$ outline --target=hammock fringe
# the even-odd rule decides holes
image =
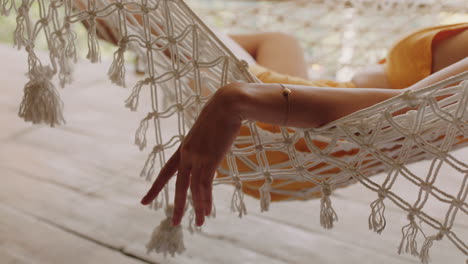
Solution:
[[[131,94],[130,95],[125,101],[125,106],[131,110],[132,111],[136,111],[138,107],[139,103],[139,95],[143,86],[150,83],[150,78],[147,78],[147,79],[139,81],[134,87]]]
[[[320,223],[322,227],[326,229],[330,229],[333,228],[335,220],[336,221],[338,221],[338,217],[335,211],[332,206],[332,203],[330,198],[331,192],[330,186],[328,184],[324,184],[322,187],[322,195],[320,209]]]
[[[157,148],[154,148],[150,154],[148,156],[143,168],[140,173],[140,177],[145,177],[145,180],[150,181],[152,180],[153,172],[154,174],[154,169],[155,161],[157,153],[158,153]]]
[[[70,84],[72,81],[73,66],[73,62],[76,62],[76,57],[69,56],[66,49],[69,45],[74,46],[74,43],[67,43],[71,39],[64,38],[62,34],[55,32],[50,43],[49,49],[51,53],[51,60],[58,62],[59,68],[59,72],[58,74],[60,86],[64,88],[66,84]]]
[[[237,182],[236,185],[231,201],[231,212],[238,212],[238,218],[242,218],[243,215],[247,214],[246,206],[244,202],[244,194],[242,190],[242,186],[240,182]]]
[[[28,21],[30,4],[28,1],[22,1],[21,4],[18,9],[17,14],[16,20],[17,24],[16,28],[15,28],[13,40],[14,40],[14,46],[18,48],[19,50],[23,46],[27,46],[27,41],[25,38],[25,33],[26,27],[32,27],[31,23],[27,24]],[[31,44],[30,47],[33,47],[33,44]]]
[[[97,37],[96,28],[96,19],[93,15],[88,21],[89,25],[88,34],[88,53],[86,57],[88,59],[93,63],[97,63],[101,61],[100,54],[100,50]]]
[[[195,220],[195,210],[193,205],[192,194],[190,193],[187,198],[187,200],[186,204],[188,204],[190,208],[189,217],[188,228],[191,235],[192,233],[192,235],[196,232],[201,232],[201,227],[194,224]],[[185,209],[186,209],[185,211],[187,210],[187,206]]]
[[[13,10],[14,6],[14,1],[12,0],[1,0],[0,3],[1,11],[0,15],[7,16],[8,16],[12,8]]]
[[[385,212],[385,204],[383,203],[384,197],[380,197],[380,195],[379,194],[379,198],[373,202],[372,202],[370,206],[372,210],[368,220],[369,228],[371,230],[378,233],[379,235],[385,229],[386,225],[386,219],[384,214]]]
[[[172,216],[174,208],[172,205],[168,205],[165,211],[166,213],[166,220],[161,221],[160,225],[155,228],[148,243],[146,244],[147,254],[153,251],[157,253],[163,253],[165,257],[168,253],[173,257],[177,254],[184,253],[185,249],[183,238],[183,231],[181,225],[175,226],[172,225]]]
[[[63,103],[60,98],[56,89],[51,81],[53,74],[52,69],[48,66],[35,66],[29,74],[30,80],[24,87],[24,94],[22,102],[21,102],[18,115],[26,121],[30,121],[34,124],[39,124],[44,123],[52,127],[64,124],[65,122],[62,111],[63,107]]]
[[[152,202],[150,205],[150,208],[157,211],[159,209],[164,207],[164,199],[162,195],[158,195]]]
[[[272,181],[271,177],[265,179],[265,183],[259,188],[260,196],[261,212],[263,212],[268,211],[270,206],[271,200],[271,196],[270,191],[271,189]]]
[[[429,250],[432,246],[434,241],[438,241],[442,239],[443,238],[443,234],[441,233],[439,233],[437,234],[426,238],[421,249],[420,255],[420,259],[423,264],[428,264],[430,260],[429,251]]]
[[[398,254],[400,254],[404,251],[405,253],[409,253],[413,256],[419,256],[419,253],[417,247],[417,243],[416,238],[419,230],[420,230],[419,226],[415,223],[414,215],[410,213],[408,216],[408,221],[409,219],[410,223],[402,228],[402,234],[403,236],[398,249]]]
[[[125,76],[125,53],[127,49],[128,43],[128,39],[125,37],[119,41],[118,47],[119,46],[118,50],[114,53],[114,58],[112,63],[108,72],[109,80],[110,78],[111,82],[117,85],[122,87],[126,87]]]
[[[154,116],[153,113],[148,113],[148,115],[141,121],[139,126],[137,130],[136,130],[134,143],[138,146],[140,151],[144,149],[147,145],[147,140],[146,135],[147,133],[149,120]]]

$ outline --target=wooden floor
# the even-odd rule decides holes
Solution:
[[[0,263],[179,263],[201,264],[236,263],[300,264],[349,263],[419,263],[418,259],[405,255],[398,255],[397,250],[401,237],[401,226],[406,225],[406,216],[398,209],[389,205],[386,211],[388,226],[380,236],[368,230],[367,220],[370,211],[369,204],[377,197],[358,184],[336,192],[333,198],[333,205],[339,216],[339,221],[331,232],[322,229],[319,224],[319,201],[297,202],[274,204],[268,213],[260,213],[258,200],[247,199],[248,215],[240,220],[229,208],[232,191],[231,186],[215,186],[217,217],[207,221],[202,233],[191,235],[185,228],[186,253],[174,258],[153,254],[147,255],[144,247],[153,229],[163,218],[163,212],[149,210],[138,203],[150,184],[137,176],[148,151],[141,152],[133,144],[133,134],[145,112],[129,112],[123,102],[131,90],[112,86],[105,75],[110,62],[94,65],[84,62],[77,64],[74,84],[66,88],[61,93],[65,105],[66,125],[55,128],[36,126],[24,122],[17,116],[18,106],[22,96],[22,88],[25,82],[26,58],[24,52],[0,45],[1,70],[0,128]],[[464,263],[466,257],[444,238],[431,249],[432,263]],[[462,239],[467,242],[468,224],[465,218],[456,223]],[[128,83],[133,84],[137,77],[129,75]],[[456,152],[467,157],[467,149]],[[447,174],[447,187],[453,181]],[[424,168],[425,163],[415,164]],[[169,126],[165,133],[172,132]]]

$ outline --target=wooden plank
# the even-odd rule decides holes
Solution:
[[[47,220],[83,236],[89,237],[113,248],[118,248],[123,252],[133,255],[151,262],[176,263],[273,263],[277,264],[285,262],[247,248],[241,245],[234,245],[228,241],[221,239],[216,240],[199,235],[191,237],[186,231],[186,242],[188,250],[185,254],[177,257],[164,259],[163,256],[154,254],[146,255],[144,246],[152,230],[163,218],[161,211],[154,213],[138,205],[133,198],[134,206],[129,206],[115,202],[110,199],[100,198],[71,190],[59,185],[44,181],[21,172],[4,169],[0,191],[0,203],[27,212],[36,217]],[[204,252],[215,245],[218,247],[216,251]],[[145,185],[140,182],[140,189]]]
[[[269,212],[260,215],[257,210],[258,207],[249,211],[250,215],[258,216],[277,223],[281,223],[286,226],[294,228],[320,236],[324,236],[331,240],[336,240],[338,245],[341,243],[350,244],[361,250],[368,250],[365,255],[369,257],[368,261],[376,261],[379,257],[383,258],[382,263],[419,263],[419,260],[410,256],[397,254],[397,249],[401,240],[401,228],[408,223],[405,214],[397,211],[386,210],[387,227],[380,236],[368,229],[368,218],[370,211],[369,204],[364,204],[356,203],[333,196],[332,200],[333,206],[338,215],[339,219],[332,230],[324,230],[319,226],[320,208],[319,201],[299,202],[293,202],[273,204]],[[458,249],[445,238],[441,241],[437,241],[431,249],[431,258],[435,261],[432,263],[443,263],[442,260],[450,260],[450,263],[462,263],[465,257]],[[467,237],[467,229],[457,228],[459,237],[463,239]],[[424,238],[420,233],[418,237],[418,247],[421,247]],[[337,249],[331,243],[328,247]],[[387,208],[392,206],[387,202]],[[427,232],[426,236],[434,233]],[[362,189],[360,193],[366,193]],[[427,225],[423,229],[427,231]],[[323,252],[326,252],[326,248],[323,248]],[[352,253],[349,259],[353,259]]]
[[[280,263],[302,263],[306,260],[313,259],[321,263],[335,263],[345,256],[350,259],[360,259],[364,256],[372,256],[371,260],[383,263],[394,263],[395,259],[390,256],[380,255],[379,251],[375,252],[368,248],[356,246],[351,243],[330,238],[326,235],[271,221],[266,221],[254,216],[249,216],[240,221],[226,211],[223,206],[219,206],[217,219],[208,222],[204,231],[205,235],[187,236],[187,253],[177,259],[176,263],[187,263],[184,257],[193,258],[201,263],[230,263],[249,262],[249,257],[241,253],[246,250],[254,255],[255,263],[266,263],[262,256],[268,256],[269,262],[276,259]],[[0,202],[15,206],[37,216],[62,225],[71,230],[106,244],[145,259],[156,261],[162,261],[161,256],[145,256],[143,252],[143,245],[154,223],[154,214],[141,208],[134,208],[116,205],[110,200],[98,199],[93,196],[84,196],[58,186],[53,185],[32,179],[21,173],[10,173],[7,169],[7,175],[4,180],[6,184],[1,188]],[[215,245],[221,248],[216,252],[203,252]],[[161,219],[160,211],[155,214]],[[337,250],[343,254],[336,254]]]
[[[235,248],[242,246],[279,260],[284,256],[293,252],[292,257],[288,257],[288,263],[300,263],[306,259],[312,258],[324,261],[323,263],[334,263],[343,257],[332,253],[336,251],[347,252],[350,258],[354,257],[359,260],[363,255],[372,256],[371,261],[379,260],[383,263],[389,263],[403,260],[394,254],[395,242],[385,244],[373,234],[366,231],[366,227],[361,229],[366,239],[355,241],[356,232],[352,231],[355,223],[352,218],[343,220],[338,225],[346,224],[342,230],[329,232],[323,230],[319,227],[317,210],[313,209],[313,200],[309,204],[299,203],[302,207],[295,203],[288,204],[280,210],[279,215],[270,216],[275,210],[257,217],[257,202],[252,199],[247,199],[250,215],[240,221],[233,214],[229,213],[227,207],[232,189],[227,186],[216,186],[215,195],[218,206],[218,219],[208,222],[204,230],[210,241],[204,242],[207,249],[217,243],[219,239],[232,243]],[[73,229],[99,237],[99,241],[106,241],[111,244],[112,227],[103,234],[95,235],[93,224],[104,224],[99,222],[103,220],[112,221],[110,216],[94,215],[96,211],[106,211],[123,221],[131,221],[131,215],[124,216],[112,209],[106,208],[109,201],[130,207],[135,207],[142,193],[146,190],[147,186],[144,182],[116,175],[117,180],[104,185],[97,185],[93,191],[89,189],[85,192],[72,189],[70,183],[60,182],[60,178],[56,178],[53,182],[46,182],[64,190],[62,195],[70,196],[69,192],[77,192],[78,198],[73,198],[73,204],[84,204],[103,199],[101,209],[83,205],[80,212],[73,212],[74,218],[63,217],[70,214],[67,202],[63,203],[59,197],[55,198],[54,192],[48,192],[42,197],[34,191],[34,195],[28,199],[37,202],[42,200],[52,212],[53,219],[59,219],[60,223],[73,227]],[[135,234],[125,234],[132,237],[126,241],[140,240],[139,249],[135,247],[136,252],[141,251],[142,245],[153,226],[148,225],[146,230],[140,230]],[[25,210],[43,214],[40,206],[27,206]],[[46,184],[45,179],[29,175],[36,181]],[[84,217],[88,219],[77,224],[72,222]],[[80,179],[78,174],[70,177],[79,183]],[[353,214],[352,210],[345,212],[339,210],[343,215]],[[195,242],[188,240],[187,247],[191,247]],[[18,169],[17,175],[26,174]],[[417,263],[411,258],[408,263]],[[300,212],[301,217],[293,217]],[[16,182],[22,177],[18,176]],[[57,207],[50,208],[52,204]],[[160,212],[156,214],[161,218]],[[389,245],[391,250],[385,248]],[[317,202],[314,208],[318,208]],[[71,178],[68,176],[61,179]],[[24,184],[33,185],[37,183]],[[68,188],[63,187],[68,184]]]
[[[240,220],[235,213],[231,213],[229,206],[233,188],[229,186],[215,186],[214,191],[215,202],[217,206],[217,218],[208,220],[203,229],[203,234],[214,239],[222,238],[238,245],[242,245],[253,250],[273,256],[276,260],[287,256],[287,263],[302,263],[307,260],[313,259],[320,263],[336,263],[342,260],[344,254],[351,260],[357,260],[367,255],[370,264],[378,261],[382,263],[420,263],[411,257],[401,257],[395,254],[395,241],[381,243],[382,238],[368,231],[366,226],[356,232],[356,220],[351,209],[347,211],[350,215],[341,228],[330,231],[323,230],[318,223],[318,201],[311,201],[298,206],[298,202],[290,203],[274,204],[271,212],[259,213],[258,201],[251,198],[245,198],[249,213]],[[138,190],[131,188],[131,181],[128,185],[116,184],[99,192],[106,197],[115,196],[115,192],[120,194],[118,200],[124,203],[132,200]],[[360,231],[366,234],[356,242],[356,234],[360,235]],[[288,213],[282,208],[289,207]],[[173,194],[173,181],[170,185]],[[342,252],[342,255],[336,255],[337,251]]]
[[[129,256],[120,253],[79,237],[14,209],[0,204],[0,259],[3,264],[16,263],[81,263],[110,263],[135,264],[144,262]]]
[[[344,220],[344,228],[339,232],[329,233],[320,228],[318,224],[318,201],[296,204],[280,204],[286,207],[281,209],[281,213],[289,210],[288,214],[262,214],[258,220],[258,201],[251,199],[247,199],[247,204],[251,215],[239,222],[227,207],[230,201],[232,190],[229,186],[216,186],[215,191],[215,196],[219,211],[218,218],[222,219],[207,223],[206,232],[213,237],[222,237],[237,244],[241,244],[260,252],[282,252],[282,244],[286,244],[286,250],[296,252],[293,259],[300,263],[301,258],[314,256],[316,259],[321,253],[338,248],[345,248],[349,252],[363,252],[367,255],[381,255],[382,261],[397,257],[393,249],[396,241],[383,245],[375,235],[367,231],[366,225],[361,229],[365,234],[368,242],[363,244],[355,243],[355,232],[351,232],[355,223],[354,219]],[[28,163],[27,171],[21,170],[21,159],[12,159],[7,166],[15,165],[15,170],[22,174],[27,173],[42,183],[46,181],[93,198],[102,198],[117,201],[121,204],[131,207],[136,205],[140,197],[148,187],[142,180],[131,176],[136,168],[128,168],[121,171],[117,170],[99,171],[85,161],[78,162],[77,157],[95,157],[97,163],[103,162],[101,154],[87,155],[83,149],[86,144],[79,144],[82,148],[74,148],[74,154],[64,155],[53,152],[44,152],[44,147],[38,147],[34,145],[28,147],[23,144],[7,144],[5,151],[9,157],[27,157]],[[249,233],[265,232],[266,226],[268,231],[272,238],[267,240],[274,244],[266,246],[264,242],[253,239]],[[284,239],[284,232],[291,233],[296,237],[301,233],[302,247],[295,243],[296,250],[292,250],[288,245],[293,242]],[[309,245],[318,243],[317,237],[320,237],[320,246],[315,246],[315,254]],[[351,210],[339,213],[344,217],[355,212]],[[385,254],[380,253],[390,245],[391,250],[386,250]],[[174,183],[170,183],[171,193],[173,190]],[[281,254],[275,254],[274,258],[279,258]],[[300,212],[301,217],[293,217]],[[362,219],[362,223],[366,223],[366,219]],[[275,234],[270,230],[278,230]],[[264,233],[257,237],[265,237]],[[87,171],[94,174],[82,173]],[[231,227],[226,230],[225,225]],[[330,253],[331,258],[336,256]],[[16,141],[22,142],[23,138]],[[398,229],[396,234],[400,234]]]

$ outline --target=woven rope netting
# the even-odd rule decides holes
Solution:
[[[403,236],[398,250],[419,256],[424,263],[429,260],[428,252],[434,241],[446,238],[463,254],[468,255],[468,247],[464,238],[460,237],[453,226],[456,219],[468,217],[468,171],[467,159],[453,156],[450,151],[468,145],[468,73],[466,72],[436,84],[416,91],[408,91],[398,96],[315,129],[302,129],[281,127],[278,134],[262,129],[255,121],[244,121],[243,126],[250,131],[250,136],[239,136],[226,156],[228,168],[219,167],[219,172],[228,176],[215,179],[215,184],[226,183],[235,185],[231,208],[241,216],[246,213],[242,187],[244,182],[264,180],[258,189],[262,211],[268,210],[272,193],[287,195],[294,199],[320,198],[320,224],[326,228],[332,228],[337,218],[330,197],[334,189],[358,182],[375,193],[375,199],[371,204],[369,228],[379,233],[385,228],[385,203],[392,202],[408,214],[408,224],[402,228]],[[150,105],[135,135],[135,142],[142,151],[149,144],[147,134],[153,132],[155,136],[140,175],[150,180],[154,177],[156,162],[163,167],[170,152],[181,142],[210,96],[202,96],[202,88],[212,92],[231,82],[259,82],[249,71],[247,63],[238,59],[191,10],[182,0],[89,0],[80,2],[69,0],[24,0],[20,1],[0,0],[3,15],[16,12],[15,44],[28,52],[29,80],[25,87],[19,115],[27,121],[57,125],[63,123],[62,104],[52,78],[56,75],[62,87],[71,82],[72,64],[77,60],[75,24],[83,21],[88,27],[88,59],[94,62],[100,61],[98,36],[105,37],[109,29],[119,40],[108,74],[112,82],[125,87],[125,51],[132,50],[145,64],[146,72],[144,77],[134,85],[126,102],[128,108],[135,111],[143,100]],[[321,14],[343,10],[344,14],[366,12],[377,14],[393,11],[405,17],[401,12],[443,14],[446,7],[448,11],[458,10],[465,14],[468,6],[461,1],[458,6],[435,4],[417,4],[413,1],[313,1],[309,2],[259,3],[260,7],[246,8],[244,14],[264,12],[272,19],[292,8],[316,12],[316,7],[321,6]],[[334,37],[326,38],[324,30],[323,43],[307,43],[317,46],[309,51],[314,61],[329,57],[338,62],[333,65],[325,60],[322,65],[337,72],[349,72],[364,61],[351,64],[353,56],[373,60],[383,55],[388,42],[363,38],[372,46],[362,47],[369,55],[356,49],[350,59],[336,56],[336,49],[350,50],[337,42],[344,39]],[[165,232],[173,227],[165,221],[154,233],[147,249],[172,254],[184,250],[181,241],[168,234],[181,236],[179,228],[175,233]],[[48,62],[41,61],[35,53],[34,44],[40,35],[45,36],[50,54]],[[448,190],[438,187],[447,172],[459,178],[457,189]],[[425,174],[416,174],[408,164],[427,158],[430,162]],[[167,138],[162,134],[166,120],[177,120],[177,133]],[[281,186],[292,182],[308,182],[311,187],[296,191],[284,191]],[[285,162],[273,163],[267,158],[267,152],[282,152],[289,159]],[[394,186],[399,181],[413,188],[411,199]],[[167,187],[164,195],[153,203],[152,207],[159,208],[169,203]],[[389,26],[401,33],[413,16]],[[444,213],[426,211],[427,203],[439,203],[444,209]],[[370,176],[383,171],[387,172],[383,180],[374,179]],[[251,168],[249,172],[239,171],[239,161]],[[267,19],[257,24],[258,30],[270,24]],[[337,24],[332,24],[332,33],[343,32]],[[296,144],[303,141],[307,149],[297,149]],[[111,28],[103,29],[100,20],[105,20]],[[421,231],[423,224],[430,228],[430,233]],[[299,25],[292,22],[287,24],[291,30]],[[419,238],[424,241],[419,249],[416,242]],[[232,19],[238,24],[244,20],[239,17]],[[361,33],[361,27],[357,22],[354,29]],[[359,47],[355,42],[351,48]]]

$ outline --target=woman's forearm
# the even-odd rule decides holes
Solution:
[[[283,85],[293,91],[289,96],[289,111],[286,126],[303,128],[318,127],[357,111],[388,99],[397,95],[408,89],[418,89],[432,84],[468,70],[468,57],[438,72],[403,90],[391,89],[361,88],[345,88],[313,87],[298,85]],[[239,83],[232,86],[234,93],[242,96],[234,96],[235,104],[243,120],[253,120],[276,125],[282,125],[286,119],[287,109],[287,102],[285,98],[282,94],[282,87],[278,84],[249,84]]]
[[[304,52],[298,40],[294,36],[279,32],[264,32],[262,33],[236,35],[230,35],[230,38],[236,42],[255,59],[258,64],[276,72],[289,75],[307,79],[308,77],[307,68],[307,64],[304,56]]]
[[[295,85],[283,85],[293,91],[289,96],[289,111],[286,126],[303,128],[318,127],[323,125],[361,109],[368,107],[390,98],[399,94],[402,90],[382,89],[356,88],[351,89],[347,88],[324,88]],[[282,94],[282,87],[278,84],[241,84],[237,83],[234,90],[243,96],[234,96],[235,103],[242,119],[247,120],[253,120],[275,125],[283,125],[286,118],[287,110],[287,103],[286,99]]]

